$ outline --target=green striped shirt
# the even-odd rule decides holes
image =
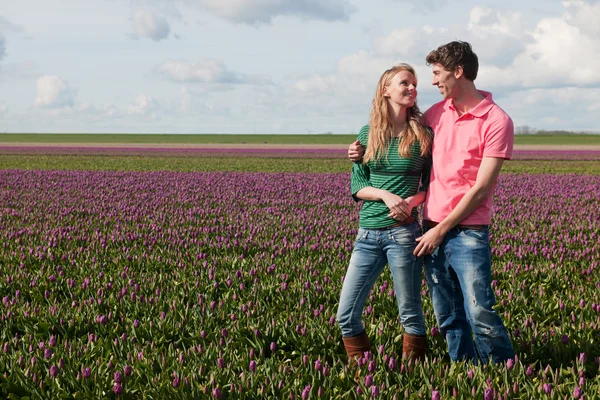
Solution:
[[[398,154],[398,138],[393,138],[388,148],[387,155],[383,155],[379,161],[370,160],[365,166],[361,162],[353,163],[351,175],[351,194],[356,201],[361,200],[356,197],[356,193],[366,187],[372,187],[389,191],[405,199],[414,195],[419,191],[426,191],[429,184],[431,165],[431,154],[426,157],[421,156],[421,149],[420,144],[417,140],[411,147],[410,151],[411,157],[406,159]],[[359,226],[363,228],[384,228],[394,224],[398,221],[388,216],[390,211],[383,201],[371,201],[365,200],[361,209],[359,217]],[[370,127],[366,125],[359,131],[358,140],[366,149]],[[412,216],[417,219],[417,208],[412,209]]]

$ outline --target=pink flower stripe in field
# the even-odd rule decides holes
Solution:
[[[179,156],[202,157],[242,157],[265,158],[345,158],[347,153],[346,149],[312,148],[196,148],[136,147],[100,147],[38,146],[0,146],[0,154],[39,155],[104,155],[127,156]]]
[[[600,160],[600,150],[520,150],[514,150],[512,160],[572,160],[574,161],[579,160]]]

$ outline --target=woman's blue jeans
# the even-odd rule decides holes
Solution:
[[[441,332],[446,338],[449,354],[452,360],[469,360],[477,363],[477,353],[481,362],[486,363],[491,359],[495,364],[514,357],[514,351],[503,321],[493,308],[496,300],[491,285],[491,251],[489,241],[489,231],[487,227],[480,229],[467,229],[455,227],[446,234],[443,241],[433,254],[425,257],[425,271],[436,317]]]
[[[421,300],[421,281],[422,259],[414,256],[413,252],[416,246],[415,239],[422,234],[418,223],[414,223],[381,230],[359,228],[357,236],[347,272],[344,279],[337,316],[337,320],[344,337],[351,337],[360,334],[364,329],[361,318],[364,306],[370,291],[386,264],[389,264],[393,279],[401,322],[406,333],[424,336],[426,332]]]

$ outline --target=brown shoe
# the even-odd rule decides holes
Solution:
[[[362,331],[359,335],[351,337],[342,337],[345,349],[349,358],[354,358],[358,356],[363,356],[363,353],[371,350],[371,344],[369,339],[365,331]]]
[[[427,347],[426,336],[414,335],[404,333],[403,342],[403,347],[402,358],[415,361],[424,359]]]

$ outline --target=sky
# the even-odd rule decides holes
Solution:
[[[469,41],[479,57],[480,67],[476,87],[493,93],[494,100],[511,116],[518,131],[525,129],[600,132],[600,0],[160,0],[0,0],[0,132],[106,133],[357,133],[368,120],[374,90],[381,73],[393,65],[404,61],[416,67],[418,82],[418,104],[422,111],[442,99],[431,81],[431,70],[424,62],[428,52],[452,40]]]

